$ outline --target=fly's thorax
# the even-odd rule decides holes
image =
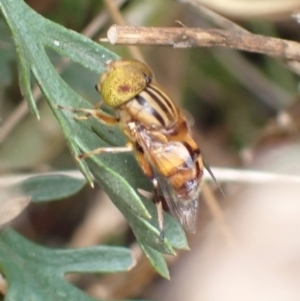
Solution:
[[[176,123],[171,127],[164,129],[164,133],[169,137],[169,140],[174,141],[184,141],[190,134],[190,129],[188,125],[188,123],[184,115],[179,110],[178,115],[178,119]]]
[[[178,109],[174,103],[160,88],[153,84],[150,84],[131,100],[123,105],[122,109],[126,110],[132,117],[133,119],[138,121],[142,124],[148,129],[155,131],[162,130],[166,130],[171,128],[177,123],[178,119]]]
[[[116,110],[116,115],[119,121],[119,125],[122,131],[127,137],[131,142],[136,142],[136,133],[138,129],[138,123],[134,120],[132,118],[131,114],[128,113],[127,110],[120,108]]]

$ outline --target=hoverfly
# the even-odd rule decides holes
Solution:
[[[188,232],[195,232],[198,202],[204,165],[199,149],[191,134],[188,123],[182,112],[173,101],[153,79],[153,74],[149,67],[139,61],[131,60],[119,60],[107,62],[107,71],[102,74],[96,88],[102,95],[104,103],[115,110],[115,116],[109,115],[99,110],[99,106],[92,109],[70,109],[74,112],[86,113],[83,117],[79,115],[78,120],[93,117],[106,124],[118,124],[129,140],[125,147],[99,148],[80,155],[78,159],[86,158],[94,154],[107,153],[134,152],[137,160],[144,173],[152,180],[158,211],[159,228],[163,234],[163,219],[161,203],[158,195],[163,195],[172,213]]]

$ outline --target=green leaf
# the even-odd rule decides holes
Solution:
[[[125,271],[132,267],[133,261],[129,250],[124,248],[110,247],[100,247],[86,248],[74,250],[53,250],[39,246],[28,241],[15,232],[7,229],[1,232],[0,237],[0,255],[1,269],[9,284],[9,290],[4,300],[9,301],[22,300],[65,301],[75,300],[80,301],[89,301],[97,299],[89,297],[77,288],[72,285],[66,280],[64,276],[69,273],[101,273]]]
[[[149,260],[152,265],[159,274],[168,279],[170,279],[170,276],[168,268],[165,260],[163,255],[159,252],[146,245],[139,241],[139,243],[146,256]]]
[[[138,240],[143,240],[145,244],[149,244],[153,248],[163,253],[170,254],[175,254],[175,253],[167,238],[161,241],[160,236],[160,231],[151,224],[149,220],[135,214],[134,215],[135,209],[128,206],[128,203],[118,199],[117,197],[114,197],[114,193],[118,191],[120,185],[115,181],[115,190],[108,193],[111,199],[123,214],[131,226],[133,231],[136,236]],[[94,174],[95,178],[99,181],[101,181],[101,178],[106,176],[105,171],[100,171],[97,164],[93,164],[99,158],[93,157],[88,159],[91,163],[89,164]],[[109,187],[103,187],[108,189],[109,191]],[[152,220],[156,217],[152,217],[151,221]],[[123,187],[120,187],[123,191]]]
[[[9,190],[19,192],[23,196],[31,196],[31,202],[41,202],[59,200],[70,196],[75,194],[83,188],[86,183],[86,181],[82,179],[79,179],[68,176],[62,175],[47,175],[43,176],[39,176],[30,178],[19,183],[15,185],[8,187]]]
[[[12,66],[11,66],[16,57],[16,53],[15,48],[13,42],[11,38],[11,34],[3,18],[0,18],[0,29],[1,43],[2,47],[0,47],[0,78],[1,86],[3,85],[4,87],[12,84],[13,78]]]
[[[18,59],[19,82],[20,84],[21,92],[24,97],[27,101],[32,112],[39,119],[40,119],[39,112],[36,105],[32,92],[30,80],[30,66],[25,56],[24,58],[21,53],[17,53],[19,54]],[[17,49],[20,49],[17,44]]]
[[[57,104],[67,107],[92,107],[88,103],[71,89],[62,79],[57,73],[45,52],[43,41],[46,32],[53,35],[52,46],[60,45],[58,48],[60,53],[69,56],[85,66],[90,68],[100,74],[104,70],[107,59],[116,59],[117,56],[90,40],[72,31],[67,30],[45,19],[33,11],[22,1],[16,1],[4,0],[0,4],[13,33],[18,50],[19,55],[26,58],[26,62],[30,65],[31,70],[38,82],[61,126],[73,154],[78,155],[83,149],[88,150],[96,148],[103,145],[119,145],[124,142],[124,137],[118,127],[114,128],[99,124],[96,120],[89,120],[85,122],[79,122],[72,119],[72,115],[68,111],[57,110]],[[101,185],[108,187],[112,192],[115,188],[108,184],[114,182],[116,176],[123,176],[123,188],[131,192],[131,199],[139,199],[131,186],[136,187],[149,188],[149,182],[145,177],[135,161],[132,155],[124,155],[127,157],[117,155],[111,156],[107,156],[103,155],[99,160],[99,169],[106,169],[106,178],[102,178]],[[89,182],[93,182],[88,166],[84,160],[79,162],[79,166]],[[139,201],[140,212],[144,212],[144,217],[149,217],[141,201]],[[126,197],[121,193],[117,196],[124,201],[128,201],[128,193]],[[101,133],[101,138],[93,132],[94,127]],[[92,82],[91,87],[95,85]]]
[[[35,111],[32,95],[29,90],[30,74],[33,74],[60,124],[72,153],[75,155],[104,146],[117,146],[126,144],[126,140],[118,126],[107,126],[93,119],[79,121],[72,118],[72,113],[66,110],[58,110],[57,105],[69,108],[91,108],[92,106],[79,95],[75,93],[57,73],[45,51],[45,47],[50,47],[63,56],[67,57],[100,75],[105,69],[105,65],[108,60],[114,60],[119,57],[100,45],[81,35],[66,29],[42,17],[28,7],[24,1],[18,0],[1,0],[0,7],[12,32],[20,62],[19,67],[21,90],[31,104],[32,110]],[[187,248],[186,238],[183,231],[173,219],[166,217],[166,238],[161,242],[159,229],[157,224],[155,206],[148,200],[143,202],[137,192],[138,188],[150,191],[152,187],[151,183],[141,170],[132,154],[102,154],[77,163],[89,183],[96,179],[127,219],[139,241],[145,246],[162,253],[175,254],[174,248]],[[92,82],[90,88],[93,89],[96,83]],[[152,263],[157,256],[153,256]]]

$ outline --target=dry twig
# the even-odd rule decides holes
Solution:
[[[209,47],[225,47],[264,54],[270,56],[283,58],[291,60],[300,61],[300,44],[296,42],[282,39],[253,34],[234,31],[229,31],[217,29],[209,29],[180,27],[176,28],[144,27],[124,26],[112,25],[107,33],[107,39],[101,39],[101,41],[108,41],[115,45],[151,45],[170,46],[174,48]]]

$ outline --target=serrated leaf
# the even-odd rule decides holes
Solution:
[[[109,145],[117,146],[125,144],[124,136],[118,127],[106,126],[92,119],[85,121],[77,121],[72,118],[72,113],[66,110],[58,110],[57,105],[69,108],[91,108],[90,104],[68,86],[57,73],[45,52],[45,46],[52,48],[60,54],[70,58],[76,62],[100,74],[104,71],[107,60],[119,58],[115,54],[87,38],[45,19],[32,10],[22,0],[1,0],[0,6],[11,29],[18,48],[18,54],[26,59],[26,63],[39,84],[61,126],[69,146],[74,156],[86,151]],[[137,193],[137,189],[152,190],[151,183],[142,172],[132,154],[104,154],[87,160],[81,160],[78,164],[88,182],[92,183],[94,176],[128,220],[139,240],[145,245],[164,253],[174,254],[173,247],[186,248],[186,241],[183,230],[179,231],[178,224],[170,224],[170,219],[166,217],[166,239],[161,243],[158,227],[154,217],[149,221],[150,214]],[[96,83],[91,83],[92,90]]]
[[[64,277],[67,273],[87,273],[96,272],[101,273],[123,271],[130,269],[133,265],[133,261],[129,250],[124,248],[110,247],[97,247],[72,250],[53,250],[39,246],[28,241],[13,231],[8,229],[1,232],[0,237],[0,254],[1,270],[9,284],[9,289],[5,299],[7,301],[24,300],[63,301],[75,300],[80,301],[89,301],[97,299],[89,297],[77,288],[70,284]]]
[[[6,301],[29,300],[57,301],[72,300],[88,301],[97,299],[89,297],[81,291],[69,283],[64,276],[68,273],[108,273],[129,270],[133,265],[133,261],[129,250],[124,248],[110,247],[96,247],[72,250],[53,250],[39,246],[28,241],[12,230],[4,230],[0,235],[0,256],[1,270],[9,284],[8,292],[5,298]]]

